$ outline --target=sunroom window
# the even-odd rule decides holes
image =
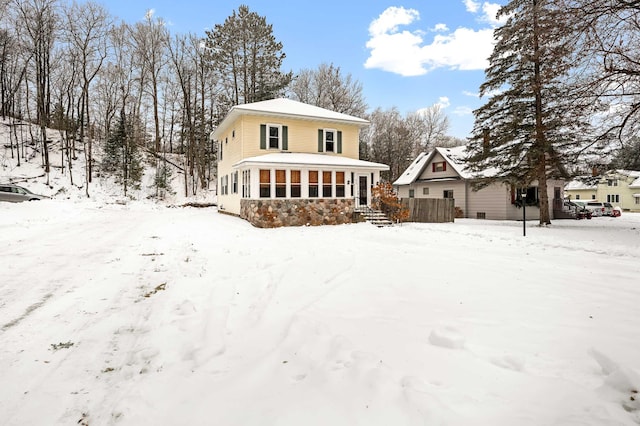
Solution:
[[[323,198],[331,198],[332,196],[332,172],[330,171],[325,171],[322,173],[323,179]]]
[[[309,197],[314,198],[318,197],[319,195],[318,171],[309,171]]]
[[[289,173],[291,173],[291,187],[290,189],[292,198],[300,198],[301,196],[301,174],[300,170],[293,170]]]
[[[271,190],[270,170],[260,169],[260,198],[270,198],[271,194],[270,188]]]

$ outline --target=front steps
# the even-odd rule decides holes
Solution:
[[[380,210],[375,210],[367,206],[363,207],[359,207],[355,209],[355,212],[359,214],[365,221],[374,225],[378,227],[384,227],[393,226],[393,222]]]

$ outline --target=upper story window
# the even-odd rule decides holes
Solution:
[[[335,152],[336,148],[336,144],[335,131],[331,130],[325,130],[325,152]]]
[[[608,179],[607,182],[607,184],[609,187],[614,186],[618,186],[618,180],[616,179]]]
[[[432,171],[435,172],[442,172],[446,171],[446,162],[442,161],[443,162],[436,162],[432,163]]]
[[[334,129],[318,129],[318,152],[327,152],[342,153],[342,132]]]
[[[281,126],[267,125],[268,133],[268,149],[280,149],[281,145]]]
[[[260,124],[260,149],[266,149],[287,150],[288,148],[287,133],[287,126],[274,124]]]

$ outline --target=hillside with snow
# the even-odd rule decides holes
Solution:
[[[640,314],[640,214],[558,221],[547,228],[527,222],[527,237],[522,237],[522,222],[463,220],[444,224],[407,224],[381,229],[366,223],[334,226],[259,229],[242,220],[207,208],[178,207],[184,201],[157,202],[144,195],[122,199],[110,182],[93,187],[91,197],[63,183],[69,178],[54,168],[47,187],[36,160],[18,169],[3,150],[0,180],[16,179],[53,199],[15,204],[0,203],[0,359],[0,425],[42,425],[454,425],[467,426],[636,425],[640,423]]]

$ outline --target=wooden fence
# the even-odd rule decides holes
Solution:
[[[454,203],[454,199],[450,198],[445,199],[425,198],[403,198],[401,201],[404,208],[409,209],[409,222],[435,223],[454,222],[455,212]]]

